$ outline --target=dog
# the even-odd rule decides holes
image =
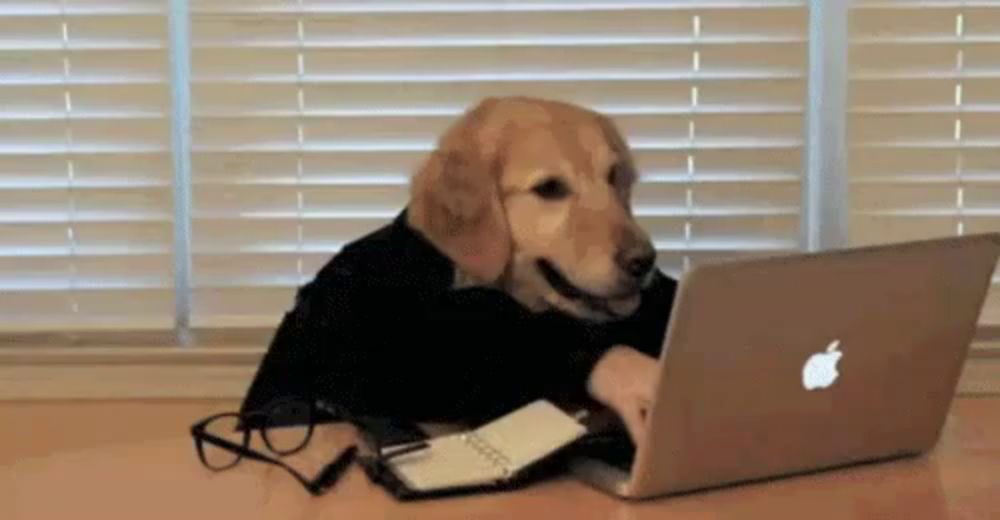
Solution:
[[[562,102],[524,98],[487,98],[445,133],[438,146],[413,179],[411,224],[458,264],[465,283],[498,286],[534,312],[556,308],[584,319],[607,320],[628,316],[640,305],[640,289],[651,282],[655,258],[653,243],[632,215],[631,194],[637,175],[632,155],[611,120],[601,114]]]
[[[410,200],[393,221],[343,247],[299,292],[281,321],[244,400],[244,411],[261,406],[270,399],[291,396],[325,400],[349,415],[388,415],[403,420],[483,420],[538,398],[577,402],[594,399],[588,380],[598,362],[614,349],[625,348],[652,358],[658,356],[677,283],[656,268],[653,241],[636,221],[630,198],[639,177],[633,155],[611,118],[590,109],[563,101],[516,96],[485,98],[448,127],[412,177]]]

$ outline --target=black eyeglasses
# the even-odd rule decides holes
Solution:
[[[255,428],[259,431],[267,449],[278,456],[287,456],[301,451],[311,439],[316,425],[318,408],[315,403],[302,400],[290,399],[274,402],[261,410],[242,414],[234,412],[215,414],[199,421],[190,427],[191,432],[199,458],[206,467],[214,471],[222,471],[233,467],[246,458],[278,466],[284,469],[300,482],[311,495],[318,496],[335,484],[357,456],[357,447],[353,445],[346,448],[313,479],[309,479],[277,458],[266,455],[249,447],[252,434]]]

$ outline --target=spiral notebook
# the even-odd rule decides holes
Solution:
[[[427,441],[423,449],[396,456],[391,455],[381,463],[377,481],[388,487],[397,497],[408,498],[504,488],[515,485],[527,470],[583,437],[588,429],[573,417],[546,400],[539,400],[524,406],[502,417],[475,429],[433,438]]]

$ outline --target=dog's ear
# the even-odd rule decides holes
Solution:
[[[634,184],[639,178],[634,155],[623,133],[616,123],[608,116],[601,114],[597,114],[597,119],[605,138],[617,156],[617,162],[615,166],[618,170],[618,174],[622,176],[622,180],[627,188],[625,205],[631,208],[631,195]]]
[[[511,252],[511,241],[500,194],[499,177],[502,167],[504,123],[496,113],[499,100],[489,97],[459,118],[442,136],[435,151],[431,153],[415,174],[411,186],[411,199],[408,214],[411,225],[457,264],[458,268],[481,283],[492,283],[502,275],[508,263]]]

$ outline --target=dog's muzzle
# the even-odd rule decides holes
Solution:
[[[568,280],[558,269],[553,263],[545,259],[536,259],[536,266],[549,285],[558,293],[562,296],[568,299],[578,301],[595,311],[605,314],[611,317],[621,317],[611,310],[607,303],[609,298],[599,296],[580,288]]]

